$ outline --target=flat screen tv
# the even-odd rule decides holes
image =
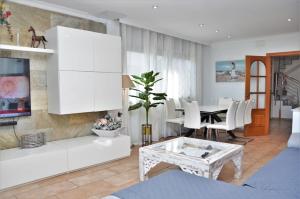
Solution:
[[[30,87],[30,65],[29,59],[13,58],[4,58],[0,57],[0,118],[16,117],[21,116],[31,116],[31,108]]]

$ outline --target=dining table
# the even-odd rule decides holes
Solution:
[[[223,120],[217,114],[226,113],[229,107],[224,105],[199,105],[199,107],[201,118],[201,122],[204,122],[213,124],[216,122],[220,122]],[[215,140],[216,140],[216,130],[214,129],[212,129],[212,139]],[[229,134],[232,139],[234,139],[236,138],[235,134],[231,131],[226,132]],[[176,108],[175,111],[179,111],[184,113],[184,108]],[[207,138],[207,128],[205,128],[204,133],[204,137]],[[186,136],[191,136],[193,132],[194,131],[189,131]]]

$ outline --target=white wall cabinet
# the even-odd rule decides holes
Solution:
[[[94,46],[93,42],[95,33],[81,30],[58,26],[51,29],[46,32],[46,37],[48,41],[47,47],[55,49],[56,52],[48,58],[48,62],[51,67],[58,67],[58,70],[65,70],[88,71],[93,71],[94,65],[93,59],[94,55]]]
[[[59,27],[57,30],[58,52],[57,57],[58,55],[58,65],[60,70],[68,70],[89,71],[93,71],[93,57],[94,52],[93,45],[94,38],[93,40],[94,33],[75,29],[66,28]]]
[[[57,26],[47,31],[46,36],[49,42],[48,47],[53,48],[57,52],[48,58],[47,78],[48,88],[48,112],[55,114],[66,114],[122,109],[122,93],[121,70],[121,41],[120,37],[76,29]]]
[[[59,71],[59,80],[60,84],[59,89],[60,114],[68,114],[86,112],[94,112],[94,83],[93,79],[95,74],[92,72],[65,71]]]
[[[102,37],[96,37],[94,41],[94,45],[95,51],[96,53],[94,57],[94,61],[95,71],[100,72],[112,72],[121,73],[121,38],[119,37],[108,35],[106,35]]]
[[[95,102],[94,100],[95,107],[95,111],[108,110],[112,110],[117,108],[115,107],[119,107],[116,109],[121,109],[122,107],[122,103],[123,102],[118,99],[122,99],[122,91],[120,87],[122,83],[122,81],[121,76],[117,73],[94,73],[95,83],[96,88],[95,89]],[[107,93],[104,96],[103,93]]]

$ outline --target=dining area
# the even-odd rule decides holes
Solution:
[[[218,104],[214,105],[202,105],[197,101],[193,101],[189,99],[181,98],[179,100],[171,98],[166,100],[166,125],[172,125],[176,127],[179,133],[178,136],[193,137],[199,137],[199,132],[201,132],[201,138],[216,141],[220,141],[220,134],[224,133],[226,137],[226,142],[237,142],[245,144],[253,140],[252,138],[236,135],[234,131],[238,129],[243,129],[252,123],[252,111],[255,106],[255,102],[251,99],[238,101],[228,97],[222,97],[218,99]]]

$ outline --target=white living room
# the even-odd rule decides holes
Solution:
[[[182,199],[300,199],[300,0],[295,0],[225,0],[221,1],[191,0],[139,0],[110,1],[106,0],[0,0],[0,199],[7,199]]]

